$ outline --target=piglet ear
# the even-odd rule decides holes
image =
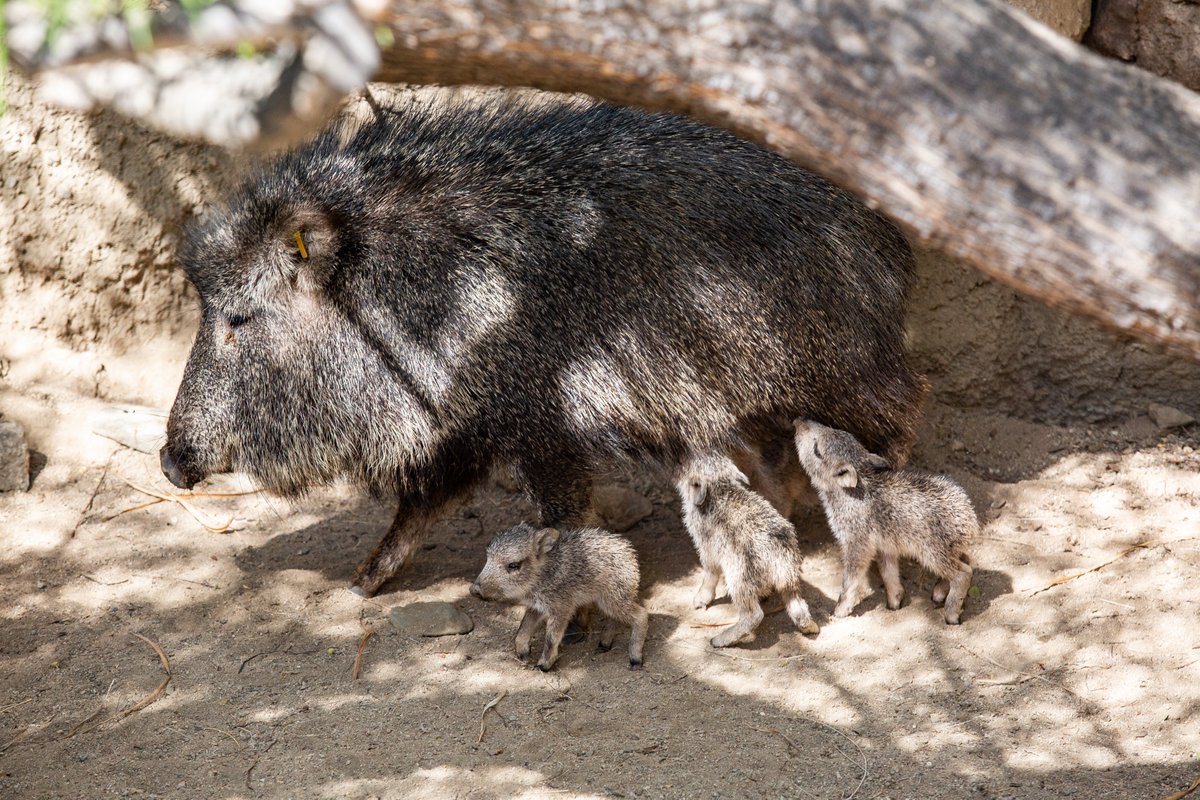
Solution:
[[[839,485],[848,489],[852,489],[858,486],[859,478],[858,473],[854,466],[848,463],[844,463],[835,470],[834,475],[835,482]]]
[[[693,496],[694,505],[701,511],[705,510],[706,502],[707,504],[708,487],[705,481],[693,478],[689,482],[689,487]]]
[[[560,536],[560,532],[556,529],[552,528],[543,528],[535,533],[533,540],[533,548],[534,552],[540,555],[545,555],[552,550],[559,540]]]

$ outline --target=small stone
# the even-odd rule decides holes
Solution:
[[[614,485],[596,486],[593,492],[593,504],[605,527],[613,531],[622,532],[629,530],[652,513],[653,505],[645,496],[626,487]]]
[[[1002,499],[998,499],[991,502],[991,508],[995,509],[999,509],[1003,508],[1006,504],[1006,500]]]
[[[1185,426],[1195,422],[1195,418],[1184,412],[1172,407],[1150,402],[1148,409],[1148,413],[1160,430],[1166,430]]]
[[[955,452],[959,452],[964,450],[966,446],[963,440],[955,439],[950,442],[949,446],[950,450]]]
[[[23,428],[15,422],[0,422],[0,492],[13,491],[27,491],[29,487],[29,451],[25,441]]]
[[[390,623],[401,633],[412,635],[430,636],[457,635],[470,633],[474,626],[472,618],[448,602],[432,601],[430,602],[418,602],[392,608],[389,614]]]

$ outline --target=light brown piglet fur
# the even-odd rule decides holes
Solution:
[[[705,608],[714,600],[718,582],[723,577],[739,619],[711,639],[713,647],[725,647],[751,637],[763,617],[761,599],[776,591],[784,601],[789,615],[802,633],[813,634],[819,632],[807,605],[799,594],[801,561],[794,528],[767,500],[749,488],[747,478],[728,457],[715,455],[692,458],[680,467],[676,475],[676,485],[682,500],[684,521],[699,554],[703,571],[702,582],[694,598],[695,608]]]
[[[628,541],[614,533],[594,528],[567,529],[537,528],[523,523],[498,534],[488,546],[486,563],[470,590],[484,600],[503,600],[527,606],[514,641],[516,653],[523,661],[529,657],[531,639],[540,622],[545,622],[545,638],[542,654],[536,666],[544,672],[552,668],[557,660],[559,645],[568,624],[579,609],[594,606],[608,618],[598,646],[603,652],[610,649],[616,636],[616,622],[630,626],[629,662],[631,670],[641,668],[649,615],[638,600],[640,576],[636,553]]]
[[[964,490],[948,477],[892,468],[888,461],[867,451],[851,434],[809,421],[797,421],[795,439],[798,456],[819,494],[831,528],[843,552],[843,585],[833,616],[846,617],[870,591],[866,575],[872,561],[877,559],[889,609],[899,609],[905,596],[899,576],[899,557],[912,557],[939,578],[932,593],[935,604],[944,604],[943,616],[946,624],[958,624],[973,574],[966,549],[978,532],[978,519]]]

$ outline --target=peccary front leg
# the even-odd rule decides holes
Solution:
[[[969,564],[956,560],[956,572],[948,581],[949,587],[943,612],[944,620],[947,624],[960,625],[960,616],[965,599],[970,587],[973,570]]]
[[[559,646],[570,620],[570,616],[562,617],[548,615],[546,625],[543,651],[541,657],[536,666],[540,671],[547,672],[552,668],[558,659]]]
[[[514,646],[517,657],[522,661],[527,661],[530,653],[531,645],[531,639],[537,627],[544,617],[542,613],[532,608],[528,608],[521,621],[514,639]]]
[[[899,574],[899,556],[895,551],[884,548],[878,554],[878,565],[885,592],[887,609],[896,610],[900,608],[905,598],[905,592]]]
[[[400,507],[389,529],[365,561],[358,566],[351,580],[349,590],[365,599],[374,596],[382,586],[406,565],[423,543],[433,519],[433,514],[421,512],[412,513],[402,498]]]
[[[761,604],[754,592],[744,594],[740,593],[736,603],[739,615],[738,619],[734,624],[722,631],[709,641],[714,648],[722,648],[736,643],[749,636],[756,629],[763,619],[764,615]]]
[[[845,617],[852,613],[853,609],[869,592],[867,573],[874,555],[873,549],[862,542],[850,541],[843,549],[843,578],[841,592],[833,613],[835,617]]]
[[[721,577],[720,569],[709,565],[703,565],[703,570],[701,583],[696,592],[693,599],[693,607],[697,609],[706,609],[715,599],[717,592],[717,587]]]

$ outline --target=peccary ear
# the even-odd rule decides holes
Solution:
[[[842,487],[850,489],[857,487],[859,480],[858,472],[852,464],[844,463],[837,468],[834,473],[835,482]]]
[[[311,291],[323,288],[332,268],[337,244],[337,232],[333,220],[323,211],[314,207],[303,207],[284,217],[284,221],[275,231],[275,247],[284,256],[283,261],[287,266],[289,280],[299,288]]]
[[[533,540],[533,551],[540,555],[546,555],[557,543],[560,537],[560,533],[557,529],[551,528],[543,528],[535,533]]]
[[[864,460],[864,464],[877,472],[891,471],[893,468],[892,464],[884,457],[874,454],[869,453]]]

